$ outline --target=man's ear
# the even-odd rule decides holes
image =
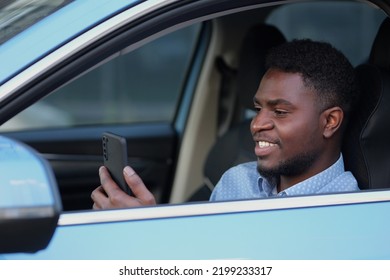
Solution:
[[[332,107],[326,110],[322,113],[323,122],[324,126],[323,135],[326,138],[331,138],[335,133],[335,132],[339,130],[342,124],[344,117],[344,113],[342,109],[340,107],[336,106],[337,107]]]

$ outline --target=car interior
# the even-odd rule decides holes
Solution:
[[[389,19],[385,18],[379,28],[372,47],[368,49],[367,58],[355,64],[358,78],[361,83],[361,99],[356,108],[346,132],[342,151],[345,162],[346,169],[352,172],[355,176],[361,189],[374,189],[387,188],[389,181],[387,160],[388,156],[386,129],[378,119],[386,119],[384,110],[380,109],[386,107],[384,96],[388,86],[389,77],[387,72],[389,68]],[[204,171],[204,184],[189,200],[206,200],[210,195],[212,189],[224,172],[230,167],[245,161],[255,160],[253,153],[253,142],[249,131],[250,118],[245,118],[245,114],[240,115],[224,134],[219,136],[211,148],[205,162]],[[276,36],[285,37],[274,25],[274,36],[261,31],[266,25],[262,24],[249,28],[246,38],[243,42],[236,72],[236,80],[238,105],[235,110],[242,108],[249,110],[253,108],[252,100],[253,94],[256,90],[259,83],[259,77],[252,76],[248,73],[264,73],[261,69],[267,49],[274,44],[283,43],[282,39],[275,40]],[[256,40],[263,40],[260,38],[267,38],[269,46],[256,45]],[[246,80],[239,79],[244,75]],[[250,44],[254,45],[251,50]],[[255,45],[256,51],[252,49]],[[257,28],[258,32],[253,31]]]
[[[343,152],[345,159],[346,168],[352,172],[357,180],[361,189],[370,189],[389,188],[390,171],[388,161],[390,154],[388,146],[389,140],[388,112],[390,88],[390,39],[389,35],[390,29],[390,21],[387,17],[381,25],[374,42],[371,50],[368,63],[363,64],[356,67],[358,78],[360,82],[360,100],[351,119],[346,135]]]
[[[344,158],[346,169],[353,173],[361,189],[373,189],[388,188],[390,180],[390,171],[388,163],[390,152],[387,147],[390,139],[389,127],[378,121],[389,119],[387,97],[390,93],[390,38],[390,19],[386,18],[381,25],[376,36],[367,62],[356,67],[357,76],[360,83],[360,99],[355,109],[345,134],[342,153]],[[241,163],[256,159],[253,153],[253,142],[249,130],[250,119],[246,119],[227,130],[216,142],[212,147],[206,160],[204,172],[205,180],[205,185],[196,192],[189,200],[207,200],[219,179],[228,168]],[[265,73],[265,69],[260,69],[264,64],[265,57],[268,48],[284,42],[284,37],[277,28],[266,25],[260,25],[250,29],[242,45],[239,65],[237,69],[237,97],[243,109],[253,109],[252,98],[259,82],[259,78]],[[264,37],[268,39],[265,47],[258,39]],[[250,73],[262,73],[259,77]],[[225,151],[230,151],[226,155]]]
[[[387,17],[381,25],[373,43],[368,62],[358,65],[356,69],[360,84],[361,98],[355,109],[345,134],[342,153],[344,158],[346,169],[353,173],[361,189],[374,189],[387,188],[390,176],[387,160],[390,155],[387,147],[389,142],[386,124],[384,127],[384,121],[378,123],[379,119],[386,120],[387,94],[389,90],[390,48],[390,21]],[[273,26],[261,24],[250,29],[242,43],[239,65],[236,71],[237,80],[236,84],[238,101],[242,108],[250,110],[253,106],[252,101],[253,94],[256,90],[259,83],[259,78],[265,73],[264,64],[266,54],[268,49],[285,41],[283,34]],[[253,153],[253,141],[249,131],[250,119],[244,119],[243,121],[235,125],[218,138],[208,154],[204,167],[205,185],[198,190],[190,199],[190,201],[205,200],[210,196],[212,190],[224,172],[230,167],[238,164],[256,159]],[[262,42],[261,38],[267,38],[267,43]],[[260,75],[250,75],[253,73],[260,73]]]
[[[390,180],[390,165],[386,164],[390,154],[388,147],[390,133],[386,120],[390,120],[388,106],[390,90],[390,20],[381,9],[365,2],[355,1],[305,1],[300,3],[249,6],[207,16],[206,20],[197,19],[181,23],[135,47],[127,45],[125,40],[113,43],[112,51],[103,62],[96,52],[94,60],[89,60],[88,68],[74,76],[52,88],[50,96],[37,102],[41,106],[49,104],[51,108],[55,108],[58,119],[44,117],[35,121],[38,125],[31,124],[21,125],[15,121],[22,113],[0,127],[1,133],[27,143],[45,156],[53,167],[60,190],[64,211],[88,210],[92,208],[91,193],[99,184],[98,169],[102,162],[101,134],[106,130],[127,137],[129,162],[140,175],[156,197],[158,203],[181,203],[207,201],[213,188],[226,169],[243,162],[256,160],[253,150],[254,146],[248,126],[253,115],[253,96],[264,73],[264,61],[268,50],[274,46],[298,38],[308,38],[330,42],[347,56],[355,67],[361,84],[361,98],[348,126],[343,150],[346,168],[353,173],[362,189],[388,188]],[[120,122],[112,120],[102,123],[68,123],[68,117],[61,113],[73,106],[84,113],[106,111],[112,114],[125,109],[129,102],[138,101],[137,97],[117,97],[123,108],[116,108],[109,99],[116,89],[104,81],[103,87],[102,107],[92,106],[89,100],[75,104],[83,95],[97,99],[96,89],[97,79],[93,75],[99,68],[106,77],[109,72],[118,73],[128,79],[125,71],[114,72],[114,67],[108,63],[114,57],[122,67],[128,52],[138,56],[127,65],[137,70],[139,65],[149,64],[156,72],[157,82],[145,82],[162,88],[166,78],[160,78],[161,72],[171,72],[170,55],[183,52],[178,46],[183,43],[171,34],[193,27],[192,48],[186,60],[186,68],[178,68],[177,73],[182,73],[183,79],[178,85],[178,94],[172,106],[172,117],[160,121],[156,119],[132,121],[131,109]],[[149,111],[157,112],[165,110],[161,104],[167,101],[157,94],[149,97],[155,90],[139,89],[133,90],[126,89],[129,95],[134,91],[143,93],[146,104],[156,101]],[[159,66],[159,59],[140,52],[154,43],[168,60]],[[82,89],[74,99],[68,97],[69,93],[78,91],[78,85]],[[163,40],[168,41],[166,49],[158,44]],[[172,93],[169,89],[159,95]],[[184,45],[183,49],[190,49],[189,45]],[[75,60],[75,65],[81,65],[79,61]],[[182,40],[190,40],[188,35]]]

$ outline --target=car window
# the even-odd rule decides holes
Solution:
[[[382,11],[364,3],[337,1],[331,2],[300,3],[281,6],[281,7],[274,10],[268,18],[267,22],[276,26],[281,30],[288,40],[304,38],[309,38],[320,41],[327,41],[340,50],[347,56],[354,66],[366,62],[375,36],[379,26],[385,17],[385,15]]]
[[[42,100],[36,103],[17,115],[1,127],[1,131],[14,131],[37,128],[50,128],[69,127],[85,125],[134,123],[160,121],[172,121],[175,115],[178,102],[200,29],[200,24],[195,24],[157,39],[129,53],[123,54],[98,67],[64,86]]]

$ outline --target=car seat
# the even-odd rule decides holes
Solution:
[[[360,83],[360,99],[350,119],[344,138],[343,153],[346,169],[352,172],[357,180],[361,189],[369,189],[390,188],[390,19],[386,18],[380,27],[372,47],[368,64],[361,65],[356,68],[356,72]]]
[[[274,26],[263,24],[251,27],[245,36],[241,47],[238,67],[235,72],[236,86],[235,92],[242,112],[249,109],[253,110],[253,97],[256,92],[262,77],[265,73],[265,58],[269,49],[287,41],[282,33]],[[222,135],[216,141],[209,152],[204,167],[204,184],[190,197],[189,201],[197,201],[208,200],[214,187],[217,183],[224,172],[232,166],[245,162],[256,160],[254,152],[254,144],[250,130],[250,125],[251,119],[247,118],[235,124]]]

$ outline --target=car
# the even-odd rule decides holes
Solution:
[[[0,87],[0,102],[1,162],[8,174],[17,174],[17,179],[29,183],[23,176],[30,165],[39,166],[36,176],[46,178],[44,187],[52,199],[39,201],[32,194],[37,184],[31,185],[31,204],[18,204],[19,196],[13,192],[0,206],[4,214],[0,216],[0,229],[8,234],[0,243],[0,260],[75,260],[88,259],[92,260],[253,259],[271,260],[390,259],[390,245],[388,241],[390,204],[390,181],[388,177],[390,154],[388,143],[390,118],[387,114],[390,75],[389,28],[390,0],[356,1],[172,0],[74,1],[18,0],[1,4]],[[370,110],[360,110],[352,117],[343,152],[346,162],[360,183],[361,191],[357,192],[279,198],[208,202],[210,191],[226,169],[237,163],[254,159],[253,147],[245,147],[249,132],[248,120],[253,116],[252,91],[245,91],[238,79],[241,55],[249,55],[249,64],[255,59],[242,46],[247,34],[260,26],[275,26],[288,42],[299,37],[330,42],[348,57],[361,76],[362,90],[369,93],[359,106],[373,105]],[[103,164],[101,136],[107,131],[124,136],[127,141],[129,163],[141,176],[156,198],[158,205],[131,209],[92,211],[91,191],[99,185],[98,167]],[[31,156],[19,158],[11,147],[19,147]],[[234,146],[225,140],[233,131],[239,133]],[[26,240],[25,233],[33,229],[34,234]],[[372,81],[377,79],[382,87],[374,87]],[[265,34],[261,41],[267,42],[272,39]],[[267,50],[262,48],[256,55],[264,55]],[[21,161],[17,164],[8,165],[12,160]],[[25,207],[37,214],[31,216]],[[384,50],[378,55],[374,48]],[[3,181],[12,179],[0,175]]]

